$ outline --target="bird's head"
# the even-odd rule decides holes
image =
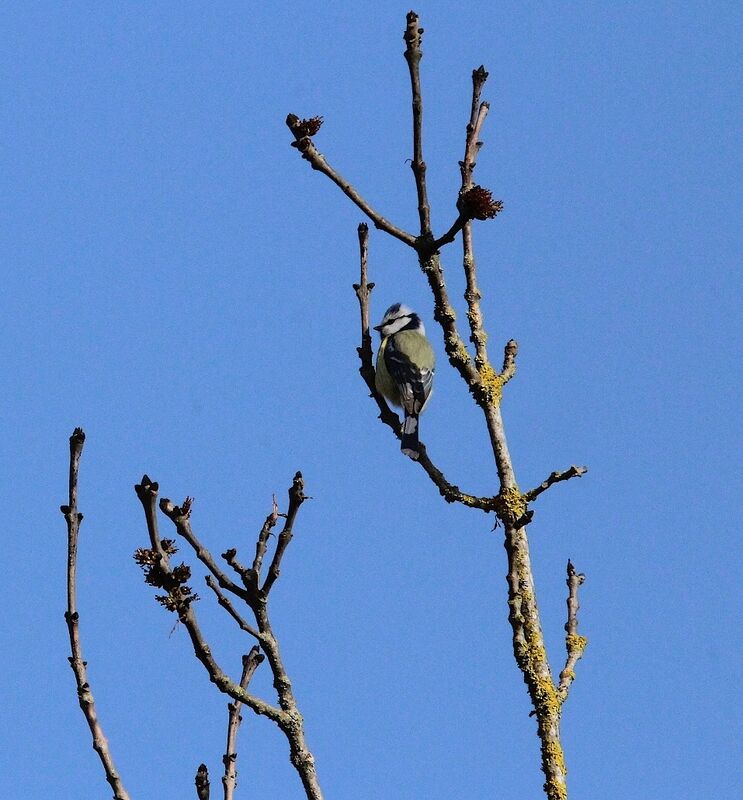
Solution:
[[[402,330],[414,330],[424,335],[425,331],[424,326],[418,315],[407,306],[399,303],[396,303],[388,308],[380,324],[374,327],[374,330],[379,331],[383,339]]]

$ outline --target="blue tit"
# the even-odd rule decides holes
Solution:
[[[376,362],[376,388],[391,404],[403,408],[404,414],[401,441],[401,451],[413,459],[419,458],[419,415],[423,410],[431,394],[435,364],[434,352],[425,334],[425,329],[420,317],[407,306],[398,303],[393,305],[386,311],[381,324],[373,328],[380,332],[381,340]]]

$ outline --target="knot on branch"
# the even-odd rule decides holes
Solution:
[[[496,514],[503,524],[518,525],[520,528],[524,523],[521,521],[529,517],[529,513],[526,499],[517,486],[502,489],[498,495],[493,498],[493,506]]]
[[[151,586],[165,590],[167,595],[156,595],[157,602],[170,611],[175,612],[181,617],[185,614],[191,603],[199,599],[197,595],[187,583],[191,576],[191,570],[189,566],[183,563],[171,569],[163,562],[163,558],[174,554],[178,551],[173,539],[161,539],[162,554],[153,548],[140,548],[135,551],[133,557],[135,561],[143,570],[146,583]]]
[[[457,208],[463,218],[470,220],[474,219],[483,220],[493,218],[503,210],[503,202],[499,200],[494,200],[491,191],[479,185],[475,185],[469,189],[460,193],[457,203]]]
[[[322,116],[318,116],[302,119],[293,114],[289,114],[286,119],[286,123],[290,130],[297,140],[314,136],[318,133],[324,121]]]

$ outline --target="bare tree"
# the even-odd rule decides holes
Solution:
[[[567,562],[566,659],[557,683],[553,678],[544,643],[529,554],[527,527],[534,514],[532,503],[553,485],[586,474],[585,466],[552,472],[541,484],[525,492],[519,490],[507,443],[500,405],[504,387],[515,375],[517,344],[513,339],[505,344],[502,366],[497,370],[490,361],[475,262],[472,222],[496,217],[503,205],[488,190],[472,182],[482,131],[489,107],[480,97],[488,75],[483,66],[473,71],[470,115],[467,123],[456,216],[448,230],[437,238],[432,229],[422,144],[421,37],[418,15],[410,11],[404,36],[412,90],[413,164],[420,230],[413,235],[384,218],[331,166],[312,141],[323,123],[320,117],[302,119],[290,114],[286,120],[295,140],[291,143],[313,167],[328,176],[367,216],[376,227],[413,249],[433,294],[434,318],[440,326],[449,363],[460,375],[484,417],[499,484],[498,493],[482,497],[460,490],[432,461],[422,443],[417,461],[446,500],[495,515],[502,525],[508,561],[508,602],[514,654],[530,695],[540,741],[546,793],[549,800],[567,799],[566,770],[560,736],[560,717],[587,640],[578,633],[578,590],[585,577]],[[314,759],[305,739],[304,724],[270,619],[268,601],[278,578],[300,508],[306,499],[302,474],[297,472],[289,489],[286,513],[281,513],[275,500],[256,538],[255,554],[249,567],[242,564],[235,549],[228,549],[220,556],[230,571],[226,571],[198,539],[191,526],[192,497],[178,506],[166,498],[158,499],[159,486],[145,474],[135,489],[144,511],[150,545],[134,552],[148,584],[162,591],[155,599],[185,626],[195,655],[219,690],[230,697],[222,780],[224,800],[233,800],[236,786],[237,735],[242,705],[277,724],[288,742],[291,762],[309,800],[323,800]],[[81,518],[77,505],[78,474],[85,436],[78,427],[70,438],[69,502],[61,507],[68,528],[67,613],[71,658],[80,705],[91,731],[93,742],[116,800],[130,800],[115,767],[97,714],[81,649],[76,594],[76,559]],[[221,607],[256,644],[243,659],[241,680],[233,681],[217,662],[198,624],[190,566],[170,563],[177,550],[175,540],[159,536],[158,507],[206,570],[206,582]],[[360,281],[354,285],[361,318],[360,373],[378,407],[380,419],[400,438],[401,422],[376,389],[369,319],[372,284],[368,279],[368,226],[363,222],[358,229],[360,252]],[[440,251],[461,236],[470,349],[460,333],[449,297]],[[269,703],[249,691],[250,679],[264,658],[272,674],[277,703]],[[194,778],[197,800],[210,800],[208,766],[200,764]],[[282,532],[270,542],[279,519],[283,519]]]
[[[494,511],[505,529],[504,543],[508,559],[508,602],[514,654],[530,695],[541,745],[541,763],[546,779],[544,788],[549,800],[562,800],[567,797],[566,770],[560,735],[561,712],[574,677],[574,669],[588,642],[577,630],[578,588],[585,578],[567,561],[568,619],[565,626],[567,656],[558,683],[553,680],[542,631],[533,578],[526,527],[535,513],[529,505],[554,484],[585,474],[587,468],[574,466],[564,471],[554,471],[542,484],[524,493],[519,488],[509,450],[500,406],[504,387],[516,372],[517,342],[507,341],[501,369],[493,367],[487,349],[488,336],[484,323],[473,242],[473,221],[494,218],[504,207],[490,192],[472,181],[481,141],[480,135],[490,106],[480,98],[488,74],[482,66],[473,71],[471,104],[460,168],[461,186],[456,203],[457,213],[449,229],[439,237],[433,233],[423,153],[423,104],[420,74],[422,29],[415,11],[407,14],[404,55],[409,69],[412,95],[412,166],[418,201],[419,232],[413,234],[397,226],[372,207],[317,149],[313,140],[323,121],[319,116],[304,120],[289,114],[287,124],[294,137],[292,144],[312,167],[327,176],[363,211],[375,226],[412,249],[433,295],[434,318],[440,326],[449,363],[460,375],[483,414],[500,484],[498,493],[490,497],[478,497],[460,490],[435,466],[422,445],[418,461],[447,502],[457,502],[487,512]],[[374,284],[368,281],[368,226],[363,222],[358,228],[361,261],[360,282],[353,285],[359,301],[361,321],[360,373],[380,411],[380,418],[400,438],[400,420],[376,389],[369,322],[370,294]],[[472,349],[468,348],[457,325],[455,312],[450,300],[440,251],[461,233],[462,264],[466,282],[465,298]]]
[[[229,695],[226,751],[223,757],[224,773],[222,780],[224,800],[233,800],[237,779],[237,733],[241,720],[240,711],[243,705],[275,723],[284,734],[289,745],[291,762],[299,776],[308,800],[323,800],[314,764],[314,758],[305,741],[303,721],[269,616],[268,598],[280,574],[282,560],[293,535],[293,527],[300,508],[306,498],[302,474],[297,472],[288,493],[287,513],[280,513],[276,498],[256,538],[255,555],[249,568],[241,565],[235,549],[229,549],[221,555],[240,583],[224,572],[212,555],[199,541],[192,528],[190,518],[193,499],[188,497],[180,507],[163,497],[158,507],[172,522],[178,535],[186,541],[208,572],[206,582],[220,605],[241,629],[257,643],[243,659],[242,677],[238,682],[231,680],[216,660],[199,626],[194,606],[199,597],[189,585],[192,570],[184,563],[171,565],[171,558],[177,551],[175,540],[160,537],[157,510],[158,484],[145,475],[134,488],[144,510],[150,546],[136,550],[134,558],[143,569],[146,583],[163,591],[156,599],[165,609],[176,614],[188,633],[195,656],[203,665],[210,679],[222,693]],[[72,654],[70,661],[75,675],[81,708],[91,729],[93,745],[101,760],[106,778],[114,792],[114,800],[130,800],[117,772],[102,728],[99,722],[81,651],[76,596],[76,561],[81,515],[77,508],[78,476],[85,434],[77,427],[70,438],[69,503],[60,507],[68,526],[68,554],[67,569],[68,607],[65,616],[69,628]],[[249,683],[256,669],[264,659],[268,662],[279,704],[274,705],[249,692]],[[210,800],[210,784],[207,766],[201,763],[196,772],[195,785],[198,800]],[[281,518],[284,524],[269,559],[269,538]],[[247,607],[255,621],[247,622],[229,596]]]

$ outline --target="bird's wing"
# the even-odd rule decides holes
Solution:
[[[401,397],[401,403],[407,414],[416,414],[421,412],[431,392],[432,387],[434,368],[420,367],[412,363],[404,352],[397,346],[396,337],[391,336],[384,351],[385,365],[391,377],[397,386]]]

